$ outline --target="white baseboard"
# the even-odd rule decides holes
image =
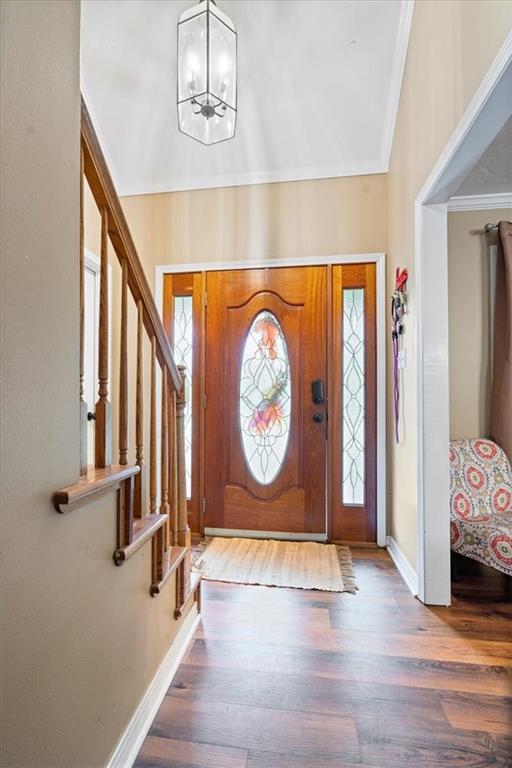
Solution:
[[[389,536],[387,538],[387,549],[401,576],[408,588],[415,597],[418,595],[418,582],[417,573],[411,565],[393,537]]]
[[[326,533],[303,533],[285,532],[263,531],[221,528],[207,527],[203,530],[206,536],[250,538],[255,539],[273,539],[291,541],[307,541],[324,542],[328,539]]]
[[[137,708],[105,768],[130,768],[135,760],[161,703],[186,652],[200,619],[195,604],[185,619],[176,637]]]

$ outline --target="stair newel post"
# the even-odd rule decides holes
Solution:
[[[128,376],[127,321],[128,269],[126,258],[122,264],[121,307],[120,350],[120,368],[119,391],[119,465],[127,465],[128,461]]]
[[[136,422],[135,426],[136,436],[136,462],[140,468],[140,472],[135,477],[135,490],[134,513],[135,517],[139,518],[143,517],[143,510],[145,503],[145,471],[144,448],[144,405],[143,382],[144,373],[143,366],[143,347],[144,337],[143,314],[143,304],[140,299],[137,303],[138,316],[137,329],[137,360],[136,383]]]
[[[108,399],[109,371],[108,361],[109,339],[108,273],[108,212],[104,206],[101,211],[101,256],[100,279],[99,331],[98,390],[99,399],[96,404],[95,449],[95,468],[103,468],[112,465],[112,406]]]
[[[80,402],[80,475],[87,474],[88,456],[87,436],[88,428],[88,422],[87,418],[88,408],[84,398],[84,345],[85,323],[85,273],[84,230],[84,151],[81,145],[80,152],[80,199],[79,252],[80,271],[79,280],[80,334],[79,382]]]

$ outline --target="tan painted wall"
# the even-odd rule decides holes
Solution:
[[[386,178],[384,174],[309,181],[279,183],[196,191],[126,197],[122,201],[132,233],[144,264],[148,278],[153,286],[155,265],[172,263],[236,261],[242,262],[256,259],[289,258],[386,251]]]
[[[405,438],[402,445],[395,446],[390,435],[389,442],[389,530],[413,566],[416,562],[416,385],[414,335],[415,313],[414,252],[414,202],[417,195],[506,37],[512,25],[512,4],[507,0],[417,0],[414,14],[388,178],[389,215],[388,220],[388,290],[392,289],[395,266],[407,267],[410,272],[409,294],[410,306],[405,342],[407,351],[407,366],[404,373]]]
[[[479,210],[449,213],[448,219],[449,334],[450,364],[450,435],[452,439],[488,436],[490,424],[491,348],[490,264],[489,246],[496,243],[496,236],[477,233],[486,221],[512,220],[512,210],[507,209]]]
[[[112,493],[66,516],[57,515],[50,502],[53,491],[76,481],[78,474],[78,316],[79,44],[80,4],[72,0],[15,0],[1,4],[1,100],[2,406],[1,487],[2,743],[0,765],[11,768],[99,768],[104,765],[163,658],[178,627],[172,616],[174,586],[170,582],[159,599],[149,598],[150,550],[145,546],[124,566],[116,570],[111,558],[115,543],[115,498]]]

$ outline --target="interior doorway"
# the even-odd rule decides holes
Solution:
[[[384,477],[384,378],[383,255],[369,261],[344,264],[315,264],[229,269],[172,273],[164,271],[162,283],[162,311],[165,326],[178,363],[185,364],[190,382],[187,417],[187,459],[189,519],[193,531],[209,535],[242,535],[385,545],[385,510],[382,502]]]
[[[415,214],[416,247],[415,252],[415,270],[417,290],[416,360],[417,370],[417,586],[415,590],[424,603],[436,605],[451,605],[450,554],[450,488],[448,450],[449,440],[449,395],[447,210],[449,201],[512,114],[512,35],[509,35],[416,199]]]

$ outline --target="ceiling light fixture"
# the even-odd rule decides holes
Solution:
[[[202,0],[198,4],[182,13],[178,22],[178,71],[177,98],[179,130],[204,144],[209,145],[232,138],[235,134],[237,93],[236,72],[237,58],[237,36],[233,22],[218,8],[214,0]]]

